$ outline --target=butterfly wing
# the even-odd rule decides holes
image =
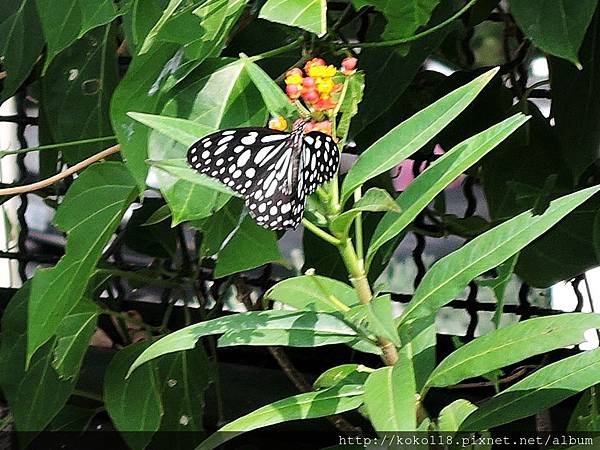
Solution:
[[[298,177],[298,135],[276,131],[266,128],[236,128],[238,129],[223,130],[206,136],[197,142],[188,150],[187,156],[188,164],[199,172],[219,180],[244,197],[252,217],[262,226],[269,229],[280,229],[295,228],[299,222],[294,212],[298,210],[296,190]]]
[[[338,169],[339,163],[339,151],[335,142],[330,136],[320,132],[313,131],[305,135],[303,140],[302,163],[302,170],[304,182],[304,194],[307,196],[314,192],[318,186],[328,181],[334,176]]]

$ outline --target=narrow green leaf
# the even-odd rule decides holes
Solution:
[[[349,336],[345,334],[339,334],[334,331],[329,331],[321,332],[308,329],[290,329],[283,329],[251,330],[229,330],[218,339],[218,347],[225,347],[245,345],[252,346],[276,346],[299,347],[318,347],[327,345],[344,344],[351,344],[359,340],[353,336]]]
[[[542,368],[493,397],[466,418],[459,429],[466,431],[488,429],[526,417],[548,408],[600,382],[600,349],[596,349],[563,359]]]
[[[131,366],[130,373],[143,364],[162,355],[193,348],[201,337],[209,335],[222,334],[232,330],[250,330],[257,331],[265,329],[310,330],[314,332],[332,332],[349,336],[356,336],[356,332],[337,317],[331,314],[305,311],[289,311],[269,310],[267,311],[242,313],[202,322],[187,327],[170,334],[152,345],[141,354]]]
[[[312,385],[316,389],[330,388],[335,386],[351,384],[358,385],[363,385],[370,373],[374,372],[374,370],[360,364],[346,364],[334,367],[322,373]]]
[[[280,23],[291,26],[295,26],[311,32],[321,38],[327,31],[327,22],[326,13],[327,9],[326,0],[267,0],[260,12],[259,18],[265,19],[273,22]]]
[[[214,130],[213,128],[191,120],[159,115],[134,112],[128,112],[127,115],[133,119],[159,132],[181,144],[187,147],[191,146],[200,139]]]
[[[465,419],[478,408],[466,399],[458,399],[442,409],[439,415],[438,426],[439,431],[444,432],[454,432],[458,430]]]
[[[212,256],[218,253],[228,239],[240,224],[240,217],[244,203],[239,199],[234,199],[205,221],[200,228],[203,234],[202,245],[200,249],[200,257]]]
[[[335,233],[339,233],[344,235],[348,233],[350,227],[355,218],[363,211],[374,212],[380,212],[389,211],[395,213],[400,213],[401,209],[386,190],[378,188],[370,188],[361,199],[354,204],[350,210],[346,211],[335,218],[330,225],[330,230]]]
[[[584,332],[592,328],[600,328],[600,315],[588,313],[567,313],[556,316],[543,317],[531,319],[501,328],[483,336],[479,337],[456,350],[447,357],[437,366],[426,383],[426,387],[443,387],[455,384],[465,379],[475,377],[512,364],[532,356],[585,341]]]
[[[362,153],[356,163],[347,174],[342,186],[342,201],[346,201],[354,190],[368,180],[392,168],[417,151],[438,133],[467,107],[497,72],[498,69],[492,69],[464,86],[450,93],[397,126]]]
[[[352,385],[346,385],[321,391],[305,393],[294,396],[269,404],[231,422],[220,429],[201,444],[197,450],[211,450],[241,433],[287,421],[322,417],[340,413],[358,408],[363,403],[362,386]]]
[[[497,276],[492,279],[482,279],[477,281],[477,284],[482,287],[488,287],[492,290],[496,299],[496,308],[492,320],[496,328],[500,328],[500,322],[504,313],[503,309],[505,292],[508,285],[512,278],[514,269],[520,253],[517,253],[497,267]]]
[[[464,289],[472,279],[484,272],[502,263],[549,229],[574,209],[598,192],[600,187],[594,186],[554,200],[543,214],[534,216],[530,211],[522,213],[474,239],[456,251],[438,261],[429,269],[400,318],[399,322],[404,323],[433,314],[450,301]]]
[[[298,112],[284,92],[260,67],[248,58],[243,55],[242,59],[245,65],[245,69],[253,83],[260,92],[267,109],[273,117],[283,117],[288,121],[298,116]]]
[[[307,275],[290,278],[282,281],[273,286],[266,294],[264,298],[281,302],[297,309],[327,312],[340,311],[345,311],[359,303],[356,291],[350,286],[342,282],[326,277],[314,275]]]
[[[502,122],[470,138],[454,147],[417,177],[397,199],[396,202],[403,213],[399,214],[388,213],[384,216],[377,226],[370,243],[366,258],[368,267],[380,247],[402,232],[415,218],[442,190],[466,170],[505,139],[515,130],[529,119],[525,116],[517,114]]]
[[[153,44],[156,37],[161,30],[165,25],[168,20],[176,13],[177,9],[183,1],[181,0],[170,0],[164,11],[162,15],[146,36],[138,53],[138,54],[142,54],[147,53],[150,48]]]
[[[91,165],[74,181],[57,211],[55,222],[58,227],[68,233],[66,253],[54,268],[38,270],[32,280],[31,293],[28,306],[29,310],[28,331],[28,361],[37,350],[54,335],[63,319],[81,299],[103,250],[126,210],[137,194],[136,184],[121,162],[105,162]]]
[[[417,426],[417,399],[415,383],[411,365],[405,353],[400,350],[398,363],[394,366],[383,367],[370,374],[364,385],[364,399],[369,418],[374,428],[380,432],[414,431]]]
[[[99,310],[92,300],[83,297],[80,302],[71,310],[61,323],[57,333],[56,345],[54,351],[54,357],[52,364],[61,377],[68,378],[76,377],[79,372],[83,358],[90,344],[91,339],[96,327]]]
[[[342,142],[346,142],[350,128],[351,119],[358,113],[358,106],[362,100],[365,83],[365,76],[363,72],[357,72],[346,77],[345,81],[345,85],[343,93],[343,97],[339,106],[339,114],[341,115],[337,123],[336,129],[336,133]]]
[[[169,206],[165,204],[161,206],[153,212],[149,218],[140,225],[143,226],[150,226],[155,225],[162,222],[172,215]]]
[[[114,356],[107,369],[104,381],[104,400],[107,411],[111,418],[113,423],[127,442],[129,446],[136,450],[145,448],[151,440],[153,435],[159,428],[163,411],[159,390],[156,367],[154,363],[145,366],[126,378],[127,371],[132,362],[151,345],[151,341],[141,341],[122,349]]]
[[[435,320],[435,316],[433,315],[400,326],[398,330],[402,347],[413,367],[416,386],[417,390],[420,391],[434,369],[436,364],[436,334],[437,330]]]
[[[587,28],[592,18],[598,2],[597,0],[581,0],[574,2],[567,0],[557,0],[550,2],[543,0],[510,0],[511,11],[516,21],[527,37],[532,40],[535,45],[545,52],[564,58],[580,67],[578,53]]]
[[[274,261],[282,259],[281,253],[277,244],[277,236],[275,232],[259,226],[248,214],[242,222],[230,240],[220,249],[217,260],[214,277],[222,277],[234,273],[255,268]]]

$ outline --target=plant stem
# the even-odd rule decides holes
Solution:
[[[349,45],[353,48],[370,48],[394,46],[415,41],[423,38],[433,33],[434,33],[448,25],[458,18],[474,5],[479,0],[470,0],[465,6],[443,22],[420,33],[408,37],[386,41],[375,42],[353,43]],[[345,43],[342,47],[348,47]]]
[[[86,391],[79,389],[74,389],[72,395],[74,395],[78,397],[84,398],[92,400],[99,402],[103,402],[103,400],[102,396]]]
[[[89,144],[93,143],[104,142],[111,140],[115,140],[117,138],[114,136],[105,136],[107,137],[102,137],[87,139],[76,141],[71,141],[63,143],[45,145],[36,147],[32,147],[15,150],[5,151],[0,151],[0,158],[9,155],[13,155],[31,152],[35,151],[39,151],[69,147],[85,144]]]
[[[177,281],[163,280],[163,279],[147,276],[131,271],[126,271],[118,269],[106,268],[101,268],[96,270],[97,273],[120,277],[128,280],[137,281],[145,283],[156,286],[175,288],[180,288],[183,284],[181,280]]]
[[[360,263],[364,266],[363,236],[362,217],[362,213],[359,212],[355,220],[355,232],[356,246],[357,256]],[[362,195],[361,186],[354,191],[354,201],[357,202],[361,199]]]
[[[304,227],[322,239],[328,242],[333,245],[337,246],[341,244],[341,241],[332,235],[326,232],[312,223],[308,219],[302,219],[302,223]]]
[[[253,62],[263,59],[279,55],[288,51],[296,48],[300,46],[303,41],[303,38],[299,38],[294,41],[288,44],[281,47],[270,50],[260,54],[249,57],[248,59]]]
[[[128,322],[141,328],[147,331],[154,332],[159,332],[164,331],[160,327],[156,327],[139,320],[132,317],[126,313],[112,310],[108,309],[102,309],[100,313],[114,317],[117,319],[122,320],[126,323]],[[125,326],[125,332],[128,330]]]

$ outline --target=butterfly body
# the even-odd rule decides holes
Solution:
[[[238,128],[218,131],[202,138],[188,149],[187,158],[189,165],[199,172],[219,180],[243,196],[251,216],[263,227],[274,230],[285,229],[296,229],[302,218],[306,196],[314,192],[319,185],[331,179],[337,170],[339,162],[339,152],[334,140],[328,135],[318,132],[304,133],[305,122],[297,121],[291,133],[277,131],[267,128]]]

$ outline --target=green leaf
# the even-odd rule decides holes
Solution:
[[[502,318],[503,314],[504,298],[506,289],[513,276],[513,271],[519,256],[519,253],[517,253],[496,268],[497,276],[492,279],[482,279],[477,281],[477,284],[482,287],[488,287],[492,290],[496,299],[496,308],[492,320],[494,323],[496,328],[500,328],[500,322]]]
[[[177,177],[180,181],[186,181],[191,184],[206,188],[210,191],[213,191],[230,196],[235,196],[239,197],[240,195],[222,183],[212,178],[199,173],[190,167],[185,159],[164,159],[166,160],[153,161],[149,161],[149,164],[154,167],[174,176],[167,180],[169,184],[173,182],[173,177]],[[167,183],[166,178],[163,182]]]
[[[402,123],[389,132],[361,154],[356,163],[347,174],[342,186],[342,202],[346,201],[354,190],[368,180],[394,167],[418,150],[465,109],[497,72],[496,68],[485,73],[466,85],[450,93]]]
[[[273,403],[260,408],[231,422],[218,430],[218,432],[212,435],[199,446],[197,450],[210,450],[215,448],[239,434],[259,428],[293,420],[316,418],[340,413],[358,408],[363,403],[362,386],[352,385],[348,385],[321,391],[305,393],[290,397]]]
[[[401,209],[386,190],[378,188],[372,188],[367,191],[363,197],[354,204],[350,210],[346,211],[338,216],[331,222],[330,229],[335,234],[347,235],[350,227],[355,218],[363,211],[378,212],[390,211],[397,214],[401,212]]]
[[[593,118],[600,113],[600,106],[598,102],[588,101],[587,98],[597,98],[600,94],[600,10],[597,10],[587,31],[580,53],[581,70],[564,60],[551,57],[549,59],[551,85],[553,94],[551,109],[551,115],[555,120],[557,135],[561,145],[564,162],[571,170],[576,181],[587,168],[599,158],[597,150],[600,143],[600,131],[595,125]],[[587,96],[579,96],[580,92],[586,92]],[[594,0],[581,3],[596,3]]]
[[[330,388],[335,386],[351,384],[358,385],[363,385],[368,377],[374,370],[366,367],[360,364],[346,364],[334,367],[322,373],[313,384],[314,389],[319,389]]]
[[[351,120],[358,112],[358,106],[362,100],[365,83],[365,76],[363,72],[357,72],[351,75],[345,77],[344,89],[341,95],[341,102],[339,105],[339,112],[341,115],[337,123],[336,129],[336,133],[342,142],[346,142],[350,127]]]
[[[437,330],[435,320],[435,315],[427,317],[405,324],[399,327],[398,332],[402,346],[413,368],[414,376],[417,390],[420,391],[434,369],[436,364],[436,334]]]
[[[277,244],[277,236],[275,232],[266,229],[260,226],[248,215],[243,220],[240,225],[231,238],[219,251],[214,274],[217,278],[226,276],[235,273],[259,267],[265,264],[282,259],[282,255]]]
[[[585,340],[583,334],[587,330],[593,328],[600,328],[600,315],[587,313],[566,313],[558,316],[540,317],[517,323],[494,331],[486,335],[479,337],[456,350],[443,360],[434,370],[426,384],[427,387],[443,387],[455,384],[465,379],[485,374],[499,368],[507,366],[532,356],[570,345],[579,343]]]
[[[52,366],[54,340],[46,344],[33,355],[27,369],[25,368],[27,344],[27,303],[30,295],[31,281],[29,281],[14,295],[2,316],[2,338],[0,346],[0,385],[10,407],[17,431],[39,432],[45,428],[64,406],[75,386],[76,379],[61,379],[58,374]],[[25,441],[34,437],[24,435]],[[21,444],[26,445],[26,441]]]
[[[212,256],[218,253],[227,239],[238,226],[240,222],[240,216],[244,203],[238,199],[234,199],[218,211],[212,216],[208,218],[201,228],[203,235],[202,244],[200,250],[200,257]]]
[[[36,63],[45,43],[38,14],[34,0],[21,0],[19,6],[7,17],[0,14],[0,54],[3,70],[7,72],[7,76],[3,83],[0,98],[0,104],[12,96],[27,78]]]
[[[150,226],[158,224],[162,222],[171,216],[171,212],[169,207],[165,204],[156,209],[147,220],[142,223],[141,226]]]
[[[287,279],[279,282],[268,291],[265,295],[266,299],[278,301],[298,309],[319,311],[323,312],[346,311],[359,303],[356,291],[350,286],[345,283],[326,277],[314,275],[305,275]]]
[[[273,117],[283,117],[287,120],[297,117],[298,113],[297,109],[291,104],[289,99],[281,88],[256,64],[250,59],[246,57],[241,57],[245,65],[245,69],[252,81],[261,94],[263,100],[268,110]]]
[[[316,34],[318,37],[322,37],[327,31],[327,19],[326,15],[327,9],[326,0],[268,0],[260,11],[259,18],[265,19],[273,22],[280,23],[291,26],[295,26]]]
[[[137,194],[135,183],[123,165],[114,161],[91,165],[74,181],[57,211],[54,223],[68,234],[66,250],[65,254],[54,268],[38,270],[32,280],[28,321],[28,360],[46,342],[55,334],[63,318],[72,310],[82,297],[103,250],[126,210]]]
[[[510,4],[512,13],[517,23],[528,38],[532,40],[535,45],[545,52],[564,58],[579,66],[578,52],[597,5],[597,0],[581,0],[575,3],[567,0],[557,0],[550,2],[543,0],[511,0]]]
[[[181,4],[183,0],[170,0],[162,15],[146,36],[138,53],[140,55],[148,52],[148,51],[153,44],[157,36],[165,25],[168,20],[175,14],[178,8]]]
[[[168,222],[164,220],[167,217],[161,216],[158,221],[153,218],[155,214],[166,206],[166,214],[171,215],[167,205],[164,205],[162,199],[154,198],[144,198],[143,203],[140,207],[134,209],[128,222],[123,235],[123,242],[127,247],[141,254],[159,258],[164,258],[175,257],[177,250],[177,232],[171,228]],[[151,218],[154,223],[150,224],[147,223]]]
[[[438,426],[439,431],[444,432],[453,432],[457,431],[464,420],[478,408],[469,401],[464,399],[458,399],[442,409],[439,415]]]
[[[48,47],[44,71],[47,70],[54,57],[92,29],[109,23],[119,15],[112,0],[65,0],[58,6],[54,0],[36,0],[37,7],[45,39]]]
[[[598,383],[600,366],[600,349],[597,349],[563,359],[542,368],[496,395],[473,412],[461,425],[460,430],[478,430],[487,429],[527,417],[552,406],[571,396],[576,394]]]
[[[76,141],[99,137],[113,136],[113,132],[109,116],[110,100],[118,81],[118,68],[115,30],[110,25],[92,30],[73,43],[66,49],[56,56],[47,69],[41,81],[41,108],[53,143]],[[62,152],[62,158],[69,164],[74,164],[105,148],[106,142],[74,146]]]
[[[159,428],[163,411],[160,394],[156,367],[154,363],[145,366],[126,378],[127,371],[132,362],[151,345],[151,341],[141,341],[122,349],[115,355],[108,366],[104,381],[104,400],[107,411],[111,418],[113,423],[131,448],[136,450],[145,448]]]
[[[77,376],[79,372],[83,358],[90,344],[91,339],[96,327],[96,323],[100,309],[89,299],[83,297],[78,304],[74,307],[62,321],[59,328],[56,333],[57,337],[52,364],[61,378],[73,378]]]
[[[97,411],[94,409],[89,409],[67,404],[52,421],[48,426],[47,431],[56,432],[80,432],[87,430],[93,418],[97,415]]]
[[[387,24],[384,32],[381,37],[385,40],[391,40],[408,37],[414,35],[418,28],[428,23],[433,11],[440,2],[440,0],[408,0],[397,2],[391,2],[384,0],[353,0],[352,2],[356,9],[371,5],[378,11],[382,12],[386,18]]]
[[[350,336],[356,336],[356,332],[335,316],[330,314],[304,311],[285,311],[269,310],[267,311],[242,313],[202,322],[187,327],[170,334],[156,342],[141,354],[131,366],[130,373],[143,364],[162,355],[193,348],[201,337],[216,334],[222,334],[232,330],[251,330],[258,331],[264,329],[312,330],[316,332],[333,332]]]
[[[229,330],[218,339],[218,347],[224,347],[245,345],[252,346],[276,346],[299,347],[317,347],[326,345],[343,344],[353,344],[360,340],[353,336],[349,336],[345,334],[339,334],[334,331],[328,331],[322,332],[309,329],[283,329],[251,330]]]
[[[417,428],[417,395],[412,367],[404,351],[400,351],[398,361],[396,365],[381,368],[370,374],[364,385],[364,399],[369,418],[376,431],[384,432],[413,431]]]
[[[571,211],[595,194],[600,187],[594,186],[554,200],[543,214],[534,216],[529,210],[507,221],[474,239],[456,251],[438,261],[429,269],[400,318],[400,323],[405,323],[434,313],[453,299],[478,275],[497,266],[519,251],[558,222]]]
[[[212,127],[190,120],[166,116],[133,112],[128,112],[127,115],[133,119],[157,131],[179,143],[187,147],[191,146],[200,139],[214,130]]]
[[[374,336],[383,337],[394,343],[398,348],[401,345],[399,337],[395,327],[390,294],[386,294],[374,299],[369,303],[356,306],[344,314],[344,317],[351,322],[370,331]]]
[[[600,424],[600,412],[598,408],[597,390],[598,386],[596,385],[591,387],[584,392],[576,406],[572,411],[567,430],[569,432],[577,431],[584,432],[593,432],[599,428]]]
[[[380,247],[402,232],[415,218],[440,192],[458,176],[494,148],[527,120],[527,117],[520,114],[516,114],[510,118],[468,139],[447,152],[414,180],[396,200],[398,207],[402,210],[401,214],[387,213],[380,221],[371,239],[366,258],[368,267]]]

